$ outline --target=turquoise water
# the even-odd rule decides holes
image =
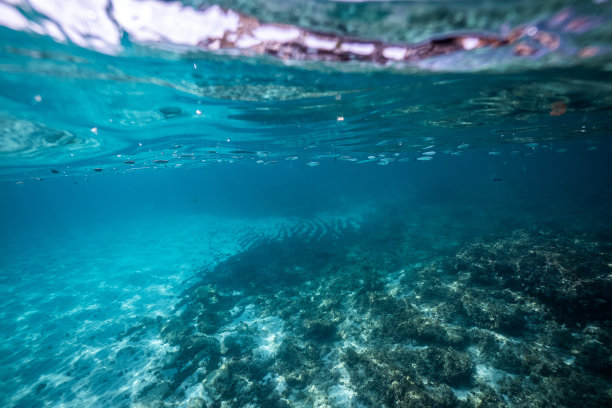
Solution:
[[[612,407],[612,269],[611,66],[612,10],[607,2],[488,3],[438,2],[226,1],[217,8],[208,2],[106,1],[43,2],[10,0],[0,5],[0,407]],[[239,30],[230,24],[239,15]]]

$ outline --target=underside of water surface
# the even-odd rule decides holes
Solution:
[[[0,0],[0,407],[68,407],[207,408],[248,407],[612,407],[612,141],[612,6],[606,1],[489,2],[453,1],[308,1]]]

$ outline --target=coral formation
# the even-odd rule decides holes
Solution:
[[[157,380],[143,388],[136,400],[136,405],[172,407],[188,400],[188,407],[283,407],[328,406],[441,407],[612,406],[612,352],[612,322],[610,311],[612,277],[609,272],[612,254],[609,239],[596,240],[587,236],[572,236],[550,229],[530,228],[484,238],[426,262],[414,262],[415,236],[392,229],[379,231],[376,239],[366,240],[356,231],[346,231],[340,237],[320,238],[309,243],[287,240],[264,243],[220,264],[183,292],[174,316],[146,322],[123,335],[132,336],[155,327],[162,341],[174,347],[156,374]]]

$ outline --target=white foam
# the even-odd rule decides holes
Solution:
[[[120,48],[120,33],[118,28],[106,11],[109,3],[105,0],[84,0],[77,2],[72,2],[68,8],[63,0],[30,0],[29,3],[35,10],[44,15],[57,24],[73,43],[86,48],[92,48],[105,53],[116,53]],[[50,35],[58,37],[59,30],[51,27]]]
[[[258,40],[265,41],[286,42],[297,39],[301,33],[301,31],[295,27],[274,25],[261,25],[256,28],[253,32],[253,34]]]
[[[161,2],[154,0],[137,1],[133,0],[115,0],[113,4],[113,11],[115,19],[130,35],[136,41],[144,42],[168,40],[176,44],[196,45],[204,40],[222,38],[225,34],[237,31],[239,24],[240,16],[231,10],[225,11],[217,6],[212,6],[200,11],[188,6],[184,6],[179,2]]]
[[[406,55],[407,51],[404,47],[387,47],[385,48],[384,48],[382,53],[385,58],[399,61],[404,59]]]
[[[310,34],[303,39],[305,45],[310,48],[326,50],[330,51],[331,50],[335,49],[338,43],[337,39],[331,38],[322,37]]]
[[[373,53],[375,49],[375,45],[370,43],[342,43],[340,47],[341,51],[347,52],[359,55],[369,55]]]
[[[235,44],[237,48],[250,48],[260,44],[261,40],[245,34],[245,35],[241,36]]]
[[[14,8],[6,4],[0,3],[0,25],[7,27],[14,30],[22,30],[31,29],[33,23],[31,22],[18,11]]]
[[[472,50],[476,48],[480,45],[480,41],[478,38],[474,37],[466,37],[461,39],[461,43],[463,48],[466,50]]]

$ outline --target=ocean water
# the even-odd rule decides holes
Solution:
[[[414,2],[305,0],[231,1],[90,0],[76,1],[0,0],[0,407],[390,407],[612,407],[612,6],[606,1]]]

